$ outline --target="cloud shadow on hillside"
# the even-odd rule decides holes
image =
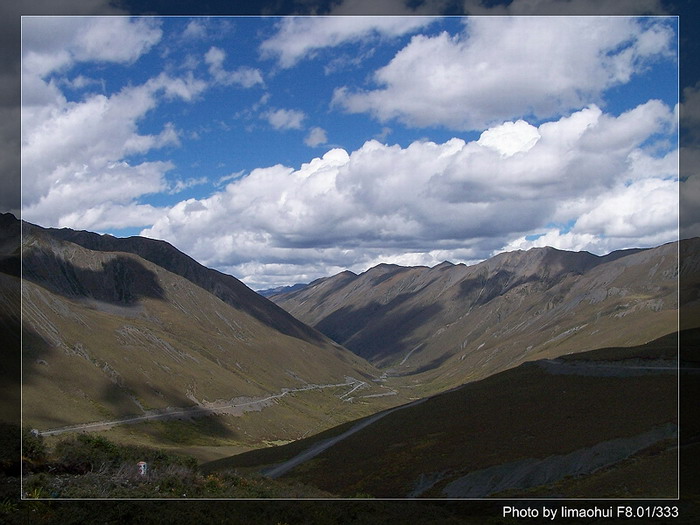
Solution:
[[[136,260],[126,256],[118,256],[100,264],[101,270],[79,267],[68,261],[55,255],[34,250],[24,255],[22,259],[23,278],[35,283],[52,292],[70,299],[89,298],[117,305],[130,306],[135,304],[143,297],[164,299],[165,295],[155,273]]]
[[[127,424],[131,426],[137,425],[138,431],[150,436],[155,442],[174,445],[187,445],[202,444],[208,441],[240,439],[238,433],[226,426],[213,410],[203,407],[195,407],[191,400],[175,389],[161,384],[160,392],[168,401],[169,406],[193,410],[188,414],[177,413],[168,416],[167,411],[163,411],[163,416]],[[119,385],[109,381],[103,387],[98,398],[100,402],[110,409],[115,412],[115,418],[141,417],[131,399],[133,392],[128,384]]]

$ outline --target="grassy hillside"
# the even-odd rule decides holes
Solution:
[[[89,430],[110,430],[112,436],[137,442],[163,442],[172,447],[210,447],[201,452],[203,458],[218,454],[212,447],[229,446],[240,450],[298,438],[400,402],[385,385],[373,380],[381,374],[367,362],[299,322],[231,277],[219,277],[163,243],[140,238],[136,251],[145,252],[153,241],[156,255],[166,249],[171,271],[135,253],[87,249],[34,226],[28,228],[22,240],[23,390],[24,424],[45,431],[102,422],[103,426],[83,427]],[[114,427],[114,423],[135,418],[126,429]]]
[[[378,497],[481,497],[485,496],[610,497],[675,497],[678,483],[677,456],[678,397],[675,334],[641,347],[613,348],[573,355],[561,360],[532,362],[433,397],[422,403],[391,413],[288,472],[283,478],[307,483],[346,497],[360,493]],[[237,467],[260,470],[282,462],[319,441],[349,429],[350,423],[299,443],[263,451],[255,451],[205,465],[208,470]],[[654,471],[654,476],[639,476]]]
[[[528,360],[550,357],[604,346],[641,344],[676,329],[678,313],[678,244],[669,244],[654,249],[620,251],[601,258],[586,252],[568,252],[547,248],[501,254],[482,263],[471,266],[444,263],[433,268],[380,265],[360,275],[345,272],[334,277],[317,281],[299,291],[273,296],[273,300],[298,317],[392,375],[405,376],[422,394],[433,393],[490,375]],[[698,259],[696,238],[681,248],[687,262]]]

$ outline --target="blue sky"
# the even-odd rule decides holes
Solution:
[[[363,17],[136,17],[24,17],[22,27],[22,218],[43,225],[164,239],[207,265],[229,272],[255,289],[307,281],[344,270],[362,271],[379,262],[433,265],[442,261],[475,262],[499,252],[544,245],[601,253],[634,246],[652,246],[678,238],[677,18],[673,17]]]

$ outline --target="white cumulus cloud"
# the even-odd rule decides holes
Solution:
[[[373,74],[377,89],[361,89],[344,86],[336,89],[333,100],[334,105],[352,113],[370,113],[382,122],[397,119],[410,126],[443,126],[453,129],[482,129],[505,120],[533,115],[539,118],[549,118],[600,100],[605,89],[628,82],[632,76],[643,69],[647,60],[670,54],[674,32],[661,21],[644,24],[635,19],[622,17],[560,17],[555,22],[545,17],[474,17],[466,19],[463,34],[453,35],[443,32],[436,36],[416,35],[389,63]]]
[[[535,127],[522,120],[515,122],[508,122],[485,131],[481,135],[478,141],[479,144],[492,148],[505,156],[510,156],[516,153],[529,151],[537,142],[540,138],[540,134]]]
[[[312,147],[316,147],[320,145],[325,144],[328,142],[326,131],[322,128],[318,127],[314,127],[310,129],[308,134],[304,141],[308,146]]]
[[[158,20],[150,18],[104,17],[27,17],[22,19],[22,67],[27,73],[43,76],[54,71],[70,67],[73,63],[81,61],[96,61],[122,63],[132,63],[159,41],[162,36]]]
[[[415,31],[434,22],[436,18],[415,16],[401,17],[351,16],[333,16],[329,17],[284,17],[277,26],[276,33],[262,43],[260,49],[263,56],[277,59],[280,66],[284,68],[292,67],[299,61],[310,56],[324,48],[339,46],[344,43],[361,41],[373,36],[398,36]]]
[[[170,161],[126,162],[125,157],[180,144],[179,130],[167,121],[157,133],[139,133],[138,121],[165,99],[193,100],[208,87],[190,72],[178,78],[163,72],[139,85],[128,85],[112,95],[89,94],[79,101],[68,101],[57,86],[66,82],[56,74],[67,73],[74,64],[81,61],[133,62],[160,39],[161,32],[156,21],[149,19],[67,17],[63,18],[31,18],[23,28],[21,168],[22,172],[22,213],[24,218],[44,225],[99,229],[151,224],[159,212],[155,207],[138,203],[141,196],[168,190],[165,174],[175,167]]]
[[[174,206],[142,234],[169,240],[204,263],[229,271],[255,287],[314,278],[347,268],[360,271],[381,260],[428,264],[442,258],[456,262],[484,258],[506,246],[524,245],[532,231],[547,234],[541,238],[559,246],[594,250],[624,248],[646,240],[672,240],[677,212],[677,174],[673,168],[674,151],[655,153],[654,136],[668,131],[675,118],[673,110],[654,100],[621,115],[610,115],[593,106],[536,127],[522,120],[498,126],[484,132],[489,141],[452,139],[440,144],[421,140],[406,147],[370,141],[351,153],[337,148],[296,168],[279,165],[257,169],[230,182],[223,190],[199,200],[189,199]],[[551,227],[551,223],[574,224],[569,232]],[[503,151],[512,151],[516,142],[518,153],[504,156]]]

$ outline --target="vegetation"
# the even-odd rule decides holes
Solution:
[[[256,476],[243,476],[234,471],[205,474],[199,471],[195,458],[141,446],[119,445],[97,434],[81,434],[60,440],[51,451],[47,451],[41,438],[26,430],[23,434],[24,470],[23,497],[28,498],[243,498],[329,497],[333,495],[296,483],[279,482]],[[141,473],[137,464],[142,461],[148,465],[146,471]]]
[[[632,437],[677,421],[677,380],[672,361],[676,350],[669,343],[678,338],[674,335],[638,347],[605,349],[569,356],[561,362],[589,367],[601,366],[602,374],[556,374],[534,363],[529,363],[431,398],[404,410],[395,411],[286,473],[283,478],[313,485],[344,497],[352,497],[358,493],[378,497],[403,497],[416,492],[422,497],[445,497],[443,490],[447,484],[471,472],[520,460],[570,454],[615,439]],[[529,494],[586,497],[674,497],[677,489],[677,452],[673,439],[657,450],[653,447],[626,462],[622,461],[613,468],[537,489],[517,491],[519,498]],[[340,427],[285,446],[252,451],[203,465],[207,472],[235,468],[257,469],[287,460],[319,441],[338,433]],[[646,359],[671,366],[668,373],[608,376],[609,369],[634,367]],[[514,498],[516,490],[506,495]]]
[[[47,449],[43,439],[39,434],[31,430],[27,427],[25,427],[22,432],[22,456],[27,460],[40,462],[46,460]]]
[[[456,502],[328,501],[315,501],[332,495],[303,485],[243,475],[230,471],[205,474],[199,471],[190,458],[164,453],[156,449],[118,445],[98,435],[83,434],[62,440],[50,448],[42,438],[16,425],[0,422],[0,440],[2,455],[0,474],[0,524],[71,525],[98,523],[107,525],[165,523],[216,523],[236,525],[277,524],[281,525],[326,524],[380,525],[398,523],[409,515],[414,522],[428,525],[472,523],[500,523],[500,507],[488,504],[466,505]],[[139,476],[134,463],[135,457],[153,462],[146,476]],[[20,487],[19,471],[13,466],[19,463],[20,443],[28,445],[24,450],[24,484]],[[56,498],[95,498],[108,498],[110,501],[60,501]],[[276,498],[276,501],[250,501],[249,498]],[[192,498],[211,498],[206,501],[192,501]],[[188,501],[172,500],[185,497]],[[148,500],[144,498],[156,498],[161,501]],[[18,499],[21,490],[24,500]]]

